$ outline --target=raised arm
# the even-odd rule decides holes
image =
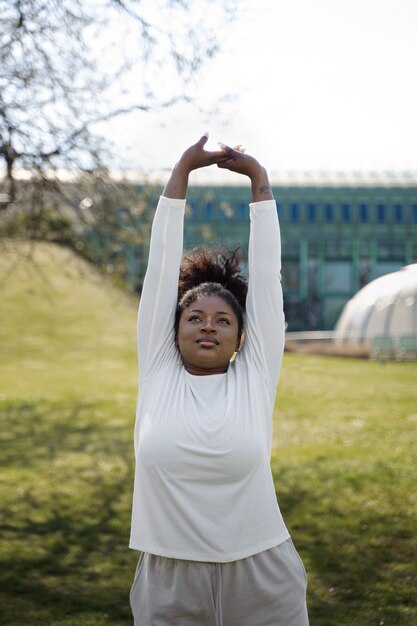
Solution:
[[[249,177],[252,188],[252,201],[250,205],[249,280],[246,308],[246,338],[240,357],[250,359],[267,379],[271,395],[274,396],[283,354],[285,325],[281,281],[281,246],[279,225],[276,207],[266,170],[253,157],[223,145],[225,159],[217,165]]]
[[[185,200],[190,172],[195,169],[216,163],[225,156],[221,151],[211,152],[204,150],[204,146],[207,141],[207,135],[203,135],[198,142],[185,151],[173,169],[158,204],[152,227],[149,258],[141,296],[138,318],[138,340],[139,376],[141,381],[156,370],[162,367],[171,359],[176,358],[176,350],[174,342],[174,320],[177,301],[179,270],[183,246],[183,227]]]

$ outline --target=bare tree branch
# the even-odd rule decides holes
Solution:
[[[143,3],[138,0],[0,0],[0,162],[4,168],[3,182],[0,181],[0,210],[19,202],[16,183],[16,172],[24,170],[27,177],[41,170],[52,172],[63,168],[76,169],[100,167],[105,143],[93,132],[98,124],[135,111],[161,110],[180,101],[189,101],[188,87],[206,59],[216,53],[218,43],[213,29],[202,28],[201,23],[192,20],[194,5],[211,7],[211,0],[154,0],[158,12],[146,13]],[[121,88],[116,103],[108,90],[122,78],[134,80],[142,90],[134,98]],[[176,75],[171,92],[160,89],[160,82],[153,83],[152,79],[161,63]],[[129,50],[134,43],[136,48],[131,56],[111,55],[112,46],[121,51]],[[102,39],[109,42],[99,53],[92,43]],[[225,17],[233,2],[224,0],[216,5],[224,6]],[[125,46],[125,35],[129,38],[130,46]]]

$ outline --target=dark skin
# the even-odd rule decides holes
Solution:
[[[194,375],[209,375],[225,373],[228,368],[230,360],[234,352],[238,350],[240,340],[237,316],[227,302],[219,296],[212,295],[199,298],[182,312],[177,335],[177,344],[187,371]]]
[[[205,296],[198,299],[181,313],[176,341],[185,367],[188,372],[195,375],[209,375],[226,373],[233,353],[239,349],[240,340],[237,317],[227,302],[218,296]],[[250,177],[252,191],[252,202],[273,199],[272,193],[267,173],[257,160],[241,151],[222,144],[220,151],[208,151],[204,149],[208,136],[202,136],[199,141],[184,152],[174,168],[163,192],[165,198],[184,199],[187,193],[189,174],[196,169],[213,165]]]
[[[255,158],[229,146],[223,146],[220,151],[208,151],[204,149],[208,136],[202,136],[198,142],[187,149],[174,167],[170,177],[163,192],[164,196],[170,198],[185,199],[187,190],[189,175],[193,170],[216,164],[220,169],[227,169],[250,178],[252,190],[252,203],[273,198],[267,172]]]

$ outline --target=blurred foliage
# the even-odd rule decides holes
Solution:
[[[218,27],[233,15],[236,2],[223,0],[214,7],[210,0],[157,0],[153,2],[129,0],[0,0],[0,165],[5,173],[0,183],[0,213],[22,211],[26,213],[14,226],[28,230],[33,236],[67,242],[70,236],[68,218],[52,214],[63,212],[63,204],[80,218],[78,193],[61,181],[86,177],[97,188],[106,185],[107,203],[113,208],[128,191],[111,185],[109,170],[125,166],[123,154],[115,154],[97,132],[97,128],[116,116],[138,111],[162,110],[180,100],[190,100],[194,97],[196,76],[204,62],[215,54],[218,48]],[[96,210],[95,219],[106,217],[103,195],[99,203],[94,199],[96,209],[101,203],[104,211]],[[163,89],[161,83],[161,67],[164,73]],[[60,238],[58,225],[63,229]]]
[[[95,174],[83,173],[75,183],[61,183],[59,191],[50,186],[41,190],[42,202],[40,202],[34,187],[22,182],[17,183],[24,188],[20,192],[22,196],[29,190],[26,207],[18,210],[14,207],[0,215],[0,240],[12,238],[23,240],[48,241],[68,246],[80,255],[90,261],[119,284],[123,285],[131,290],[139,290],[145,269],[153,213],[161,187],[149,184],[138,186],[126,181],[117,182],[110,180],[105,172]]]
[[[75,236],[72,220],[68,216],[61,215],[52,209],[48,208],[40,208],[27,213],[17,213],[8,221],[4,224],[1,230],[2,235],[8,237],[15,237],[25,239],[31,239],[49,241],[76,247]]]
[[[79,222],[75,246],[76,251],[102,269],[108,274],[122,280],[124,285],[131,289],[138,290],[142,282],[147,256],[152,218],[160,191],[160,187],[148,184],[139,187],[125,181],[109,184],[107,180],[94,177],[84,176],[77,187],[86,195],[80,203],[82,221]]]

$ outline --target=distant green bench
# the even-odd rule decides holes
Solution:
[[[396,356],[397,360],[412,359],[417,359],[417,335],[404,335],[398,338],[398,350]]]
[[[371,339],[371,358],[380,360],[391,359],[395,357],[396,352],[394,342],[392,337],[388,336],[376,336]]]

